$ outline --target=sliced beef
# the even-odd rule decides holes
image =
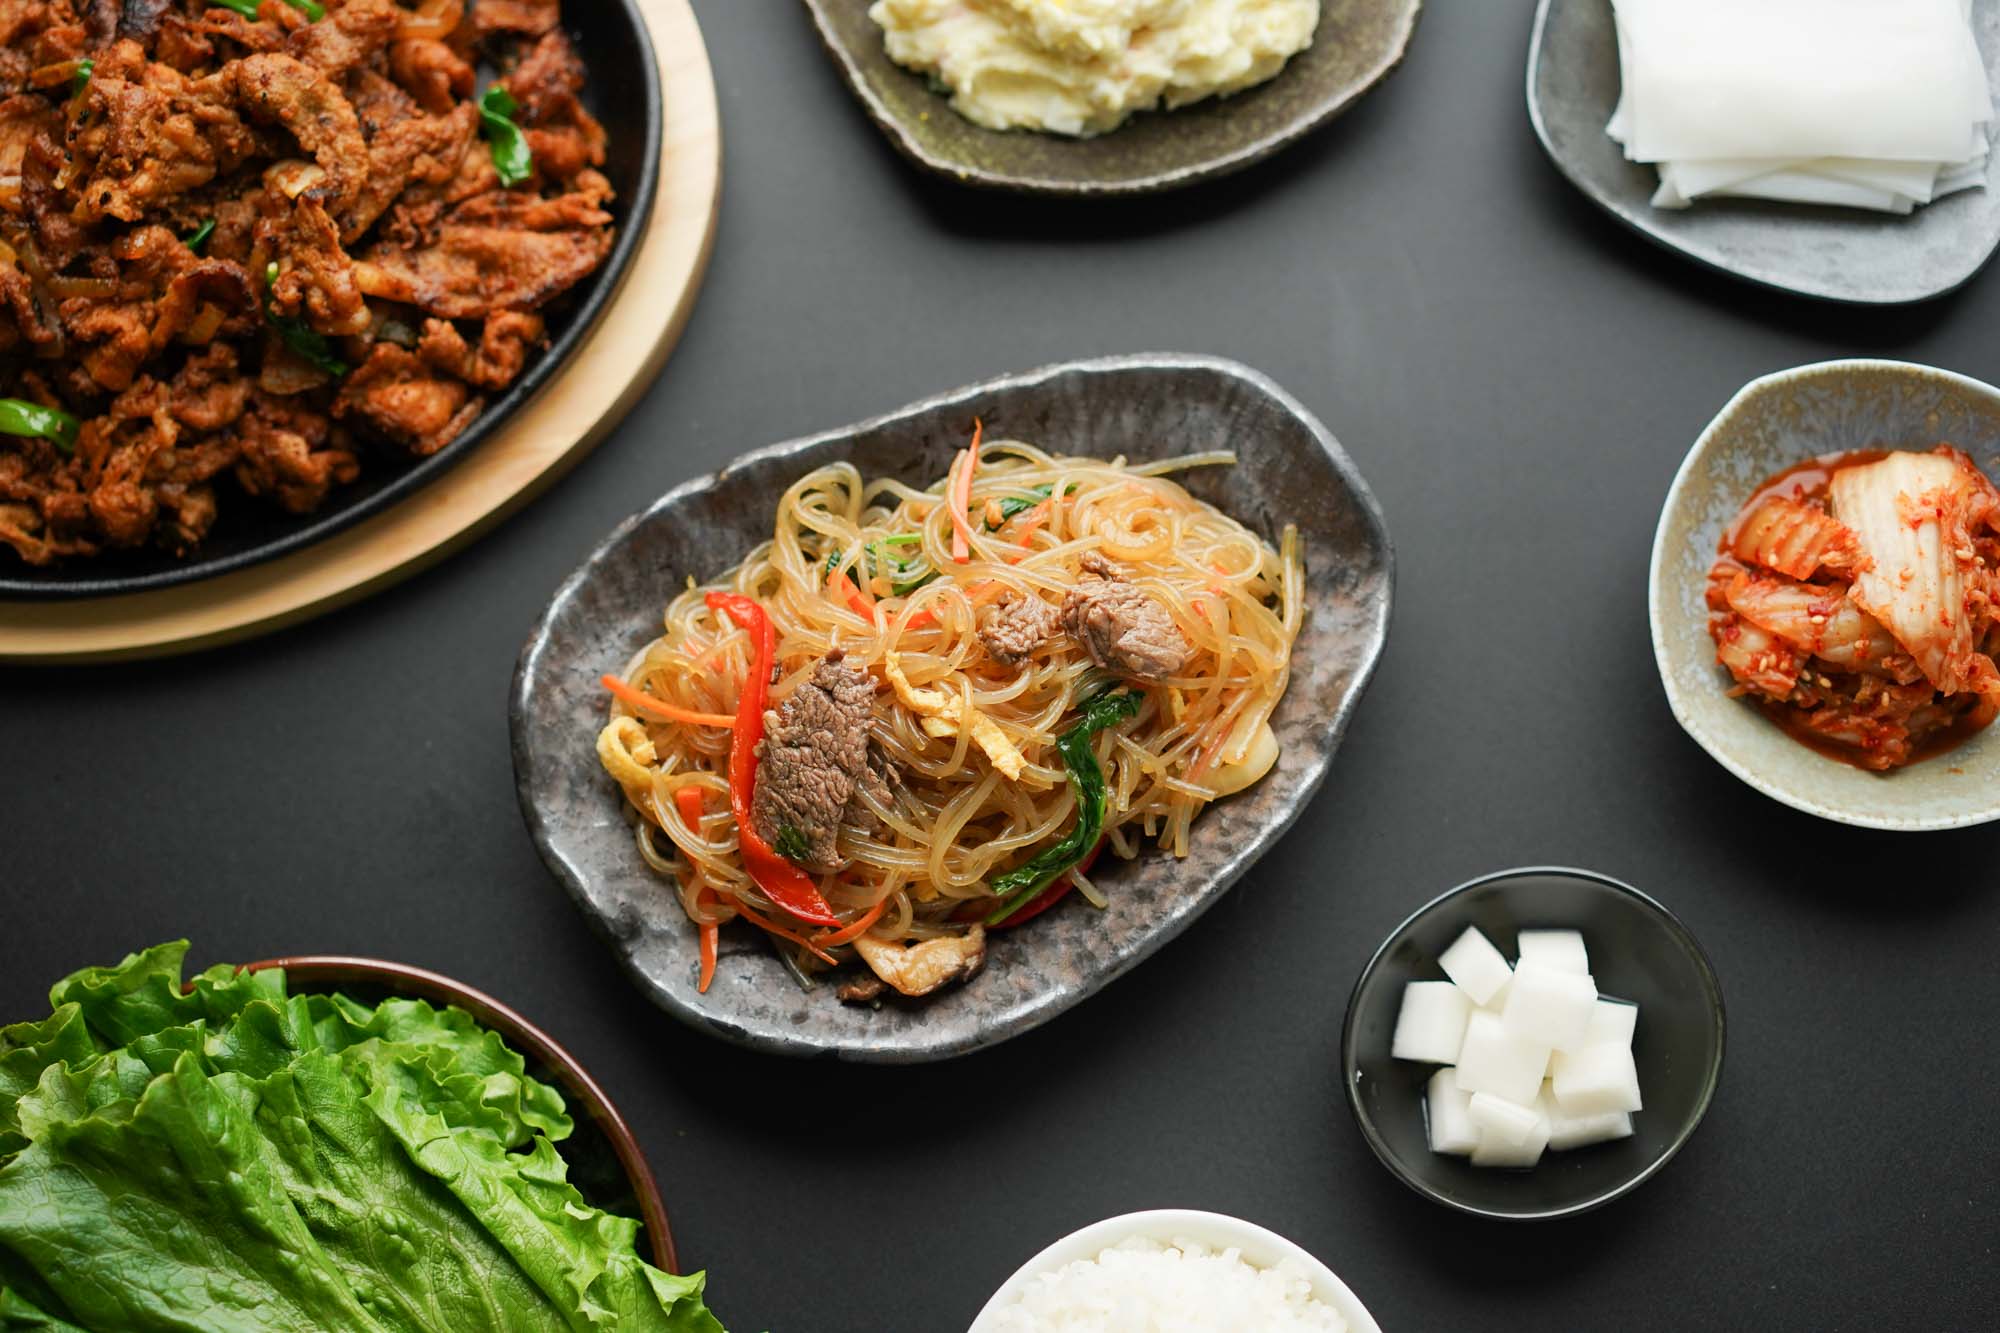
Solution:
[[[1125,578],[1113,563],[1093,550],[1081,556],[1084,575],[1065,597],[1061,614],[1064,626],[1099,667],[1124,677],[1146,683],[1156,683],[1181,673],[1192,659],[1195,650],[1159,601]]]
[[[986,608],[979,618],[978,636],[990,656],[1005,666],[1017,668],[1060,631],[1060,617],[1056,609],[1038,596],[1016,594],[1006,601]]]
[[[869,724],[874,686],[867,674],[846,661],[842,649],[833,646],[808,679],[799,685],[779,710],[766,712],[751,814],[755,832],[768,845],[810,873],[831,873],[847,865],[837,848],[837,835],[858,784],[868,779]]]

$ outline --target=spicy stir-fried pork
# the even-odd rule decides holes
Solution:
[[[358,475],[370,443],[410,457],[432,454],[466,429],[545,341],[542,308],[602,264],[613,242],[602,128],[577,101],[586,73],[562,28],[556,0],[0,0],[0,482],[0,539],[30,565],[148,544],[185,555],[210,529],[225,491],[305,514]],[[482,65],[498,76],[476,99]]]
[[[1988,723],[2000,709],[2000,525],[2000,493],[1966,455],[1946,445],[1929,454],[1853,455],[1782,475],[1754,498],[1727,538],[1709,581],[1710,628],[1721,662],[1738,682],[1738,692],[1756,696],[1795,735],[1866,768],[1884,770],[1906,764]]]

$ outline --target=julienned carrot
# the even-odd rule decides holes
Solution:
[[[705,922],[699,926],[700,970],[698,981],[698,993],[705,994],[713,980],[717,963],[719,924],[714,922]]]
[[[782,926],[765,919],[747,907],[739,900],[734,905],[738,913],[753,924],[773,935],[792,941],[827,963],[834,964],[838,962],[811,940]]]
[[[1017,538],[1017,544],[1024,548],[1028,546],[1033,535],[1049,516],[1051,500],[1043,500],[1022,516],[1022,523]]]
[[[956,562],[965,563],[969,558],[971,534],[969,508],[973,479],[979,463],[979,450],[983,434],[983,422],[975,417],[975,429],[971,443],[963,453],[961,464],[954,479],[954,484],[948,488],[948,508],[953,526],[952,557]]]
[[[843,570],[830,576],[829,587],[842,594],[849,608],[864,619],[879,625],[879,618],[872,604],[866,600]]]
[[[603,684],[618,700],[634,710],[665,720],[704,726],[733,727],[737,720],[731,716],[700,712],[679,707],[645,693],[613,675],[605,674],[601,679]]]
[[[830,947],[848,943],[865,933],[882,914],[888,901],[885,897],[854,922],[838,931],[823,932],[813,938],[813,943],[822,947]]]
[[[689,783],[678,788],[675,793],[675,803],[682,819],[691,829],[699,830],[704,811],[704,804],[700,789]]]

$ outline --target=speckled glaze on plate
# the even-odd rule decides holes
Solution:
[[[1387,638],[1394,556],[1378,504],[1336,440],[1305,408],[1261,374],[1220,358],[1151,354],[1062,364],[953,391],[865,423],[761,449],[675,490],[618,528],[562,586],[522,651],[509,712],[518,794],[530,834],[547,863],[653,1001],[699,1030],[772,1053],[905,1063],[954,1057],[1029,1030],[1095,992],[1157,950],[1214,903],[1297,818],[1320,783]],[[839,459],[922,486],[943,475],[978,414],[991,435],[1028,439],[1054,451],[1148,459],[1231,445],[1242,457],[1234,468],[1203,468],[1181,478],[1190,491],[1274,540],[1287,520],[1300,527],[1307,569],[1307,615],[1294,652],[1292,683],[1272,722],[1284,749],[1271,775],[1195,821],[1189,858],[1178,861],[1152,851],[1093,873],[1112,903],[1101,913],[1072,898],[1025,928],[995,935],[982,974],[923,1001],[860,1008],[839,1003],[826,985],[804,993],[754,929],[725,928],[721,963],[708,995],[696,993],[697,939],[672,892],[639,859],[620,792],[595,759],[594,740],[608,713],[600,673],[618,669],[658,631],[662,609],[686,576],[713,578],[769,537],[776,500],[802,473]]]
[[[961,117],[924,77],[897,66],[886,54],[882,30],[868,15],[869,0],[804,0],[846,83],[898,151],[927,170],[970,185],[1037,194],[1079,196],[1137,194],[1185,186],[1250,166],[1331,121],[1389,74],[1402,60],[1420,14],[1421,0],[1325,0],[1312,47],[1293,58],[1275,79],[1229,98],[1212,99],[1170,112],[1141,113],[1112,133],[1085,140],[1027,131],[995,132]]]
[[[1904,304],[1944,295],[1969,281],[2000,245],[2000,154],[1989,162],[1987,187],[1959,192],[1901,218],[1857,210],[1746,200],[1712,200],[1681,210],[1654,209],[1649,202],[1659,184],[1655,168],[1631,162],[1604,131],[1621,89],[1612,0],[1539,0],[1527,70],[1527,102],[1535,130],[1553,162],[1585,195],[1639,233],[1704,265],[1762,285],[1818,298],[1858,304]],[[1996,89],[2000,89],[2000,0],[1973,0],[1976,34]]]
[[[1655,657],[1672,711],[1684,729],[1728,770],[1771,797],[1811,814],[1855,826],[1904,831],[1947,829],[2000,819],[2000,734],[1990,728],[1945,754],[1888,774],[1873,774],[1815,753],[1783,732],[1746,701],[1727,697],[1730,679],[1717,662],[1707,627],[1705,583],[1723,532],[1754,489],[1772,474],[1814,455],[1868,448],[1927,450],[1947,441],[1966,451],[1990,475],[2000,475],[2000,388],[1950,372],[1896,361],[1844,360],[1809,365],[1758,378],[1737,393],[1697,440],[1671,486],[1657,530],[1649,575],[1649,612]]]

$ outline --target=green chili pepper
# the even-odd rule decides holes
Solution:
[[[335,355],[327,338],[298,318],[278,314],[268,300],[265,305],[265,316],[287,347],[302,359],[336,379],[346,376],[351,368]],[[278,275],[278,263],[270,262],[265,273],[267,290],[274,285]]]
[[[1078,862],[1095,846],[1101,835],[1105,811],[1104,775],[1093,750],[1094,737],[1101,731],[1133,717],[1138,712],[1143,696],[1129,690],[1114,690],[1099,695],[1083,706],[1080,722],[1056,741],[1077,801],[1077,823],[1064,839],[1040,852],[1025,863],[991,880],[991,889],[1003,902],[986,918],[989,926],[1005,920]]]
[[[70,81],[70,93],[73,98],[81,96],[94,73],[94,60],[85,57],[79,61]]]
[[[0,398],[0,433],[14,436],[47,439],[65,454],[73,452],[80,423],[77,418],[67,412],[25,400],[12,398]]]
[[[479,99],[482,130],[489,142],[491,157],[502,184],[510,187],[529,179],[534,169],[532,154],[522,130],[511,118],[519,108],[515,98],[502,86],[494,83]]]
[[[189,250],[198,254],[216,229],[217,224],[215,219],[207,219],[194,231],[182,239]]]

